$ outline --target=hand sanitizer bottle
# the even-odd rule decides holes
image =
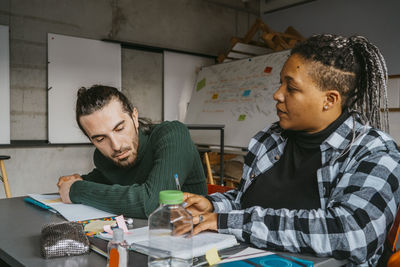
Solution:
[[[107,248],[108,256],[107,267],[126,267],[128,266],[128,262],[129,256],[128,246],[125,240],[124,239],[124,233],[122,229],[117,228],[113,230],[113,238],[108,244]]]

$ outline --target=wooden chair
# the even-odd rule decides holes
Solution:
[[[204,152],[204,160],[206,167],[207,173],[206,180],[207,184],[215,185],[215,183],[212,172],[208,152]]]
[[[210,184],[207,184],[207,190],[209,195],[215,193],[223,193],[228,191],[234,189],[234,188],[227,186],[218,185],[214,184],[215,185]]]
[[[0,177],[1,179],[4,184],[5,193],[7,198],[11,198],[11,194],[10,190],[7,176],[4,163],[4,160],[6,160],[10,159],[10,156],[8,156],[0,155],[0,167],[1,173]]]
[[[391,267],[400,266],[400,250],[396,250],[396,244],[399,236],[400,228],[400,208],[399,208],[392,226],[387,236],[387,243],[388,243],[390,247],[389,248],[393,253],[389,259],[386,266]]]
[[[207,186],[208,194],[212,194],[217,192],[222,193],[234,189],[233,187],[219,185],[215,184],[215,183],[212,172],[211,167],[210,161],[209,157],[208,152],[204,152],[204,161],[206,166],[207,172],[207,176],[206,178],[207,182]]]

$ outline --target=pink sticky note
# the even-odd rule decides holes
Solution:
[[[124,231],[124,233],[129,233],[128,229],[125,222],[123,215],[121,215],[115,218],[117,222],[118,227]]]
[[[112,235],[113,235],[113,232],[111,228],[111,225],[107,225],[103,226],[104,231]]]

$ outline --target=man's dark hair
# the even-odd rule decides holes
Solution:
[[[291,51],[291,55],[297,54],[314,64],[312,72],[310,75],[322,90],[338,90],[343,99],[342,108],[357,111],[365,116],[372,126],[378,128],[388,131],[387,96],[387,90],[386,86],[387,78],[387,71],[384,59],[378,48],[362,36],[353,36],[348,38],[340,36],[327,34],[313,36],[295,46]],[[380,111],[381,99],[383,99],[385,112],[383,122],[381,122]]]
[[[113,87],[100,85],[94,85],[89,88],[82,87],[78,90],[77,94],[76,111],[76,120],[79,127],[85,135],[87,135],[80,122],[80,117],[83,116],[92,114],[96,111],[100,110],[107,105],[110,101],[114,99],[118,100],[121,104],[124,112],[129,113],[127,114],[132,115],[134,109],[133,106],[126,96],[117,89]],[[139,118],[139,126],[144,132],[148,132],[150,128],[151,121],[143,118]]]

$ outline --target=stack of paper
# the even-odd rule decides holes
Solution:
[[[173,245],[170,243],[163,243],[161,239],[157,246],[153,248],[168,251],[173,255],[185,258],[182,256],[190,252],[193,257],[203,256],[209,250],[215,247],[219,250],[227,248],[234,246],[238,244],[236,239],[234,235],[221,234],[213,232],[203,232],[199,234],[192,237],[193,241],[192,246],[193,246],[192,251],[189,251],[187,247],[181,246],[179,241],[186,237],[173,237]],[[124,235],[124,237],[128,244],[134,244],[139,245],[144,247],[149,246],[149,232],[148,227],[139,228],[130,230],[128,234]],[[100,233],[100,237],[110,240],[113,237],[109,234]],[[186,242],[182,242],[183,245]]]

